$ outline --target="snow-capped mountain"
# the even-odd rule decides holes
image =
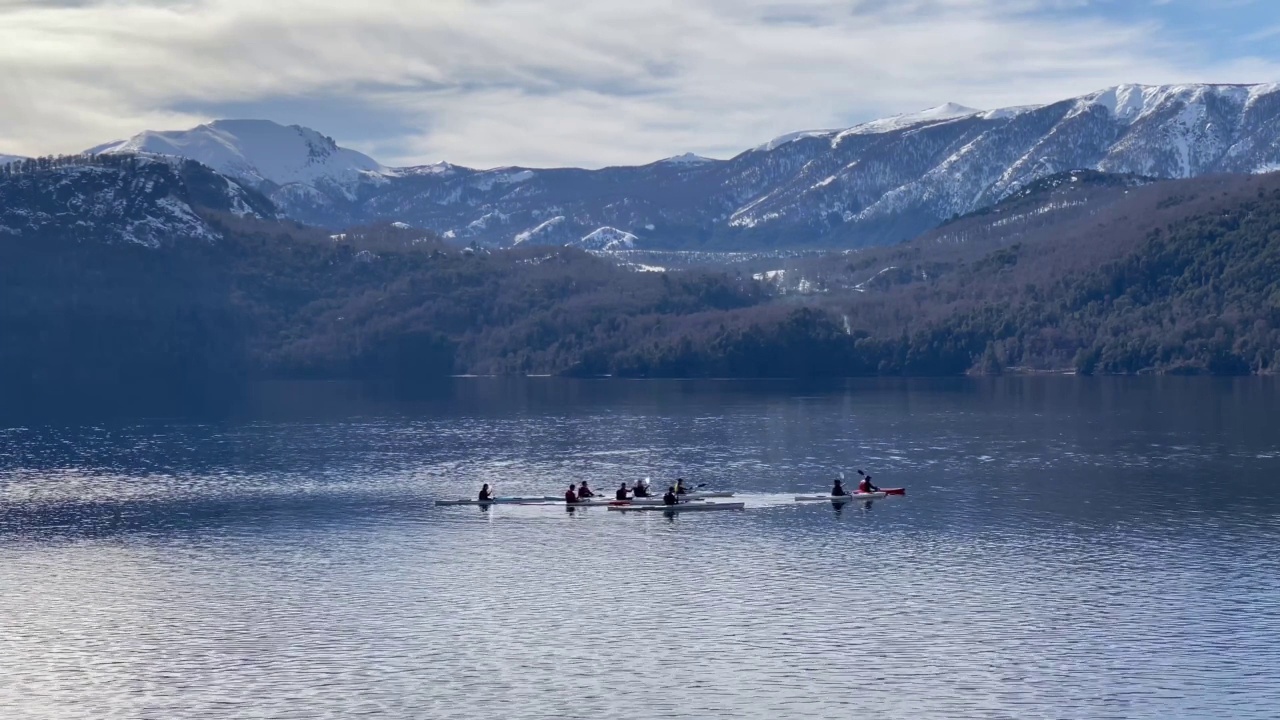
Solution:
[[[334,140],[314,130],[296,125],[284,126],[265,120],[218,120],[189,130],[177,131],[145,131],[127,140],[104,144],[88,150],[86,154],[116,154],[125,153],[175,156],[195,160],[223,174],[241,181],[289,204],[303,206],[311,204],[327,205],[353,201],[361,185],[379,183],[390,171],[375,160],[359,152],[338,146]]]
[[[1189,85],[1159,87],[1123,86],[1048,105],[981,112],[953,108],[940,119],[916,116],[905,122],[878,121],[844,131],[815,135],[786,142],[767,155],[790,151],[798,171],[736,210],[728,224],[745,229],[784,228],[857,244],[908,239],[947,218],[991,204],[1035,180],[1069,169],[1090,169],[1163,178],[1181,178],[1219,172],[1259,173],[1272,167],[1280,153],[1280,85],[1236,86]]]
[[[192,240],[217,241],[221,235],[203,215],[208,211],[261,219],[275,216],[275,210],[263,196],[192,160],[176,162],[142,157],[110,157],[101,158],[73,158],[42,162],[39,167],[14,173],[0,174],[0,240],[16,238],[136,244],[154,248],[165,244]]]
[[[19,156],[0,154],[0,165],[4,165],[10,163],[26,159],[25,157]]]
[[[947,219],[992,204],[1032,182],[1066,170],[1081,169],[1164,178],[1181,178],[1212,173],[1256,173],[1280,170],[1280,85],[1231,85],[1121,86],[1046,105],[983,110],[952,104],[836,130],[805,131],[782,136],[724,161],[683,155],[637,167],[477,170],[444,163],[410,168],[389,169],[306,128],[253,121],[221,121],[180,133],[144,133],[131,140],[94,149],[100,152],[153,152],[192,158],[266,192],[283,213],[301,221],[335,228],[398,219],[458,241],[500,246],[516,243],[579,244],[602,228],[616,229],[641,247],[738,249],[785,246],[856,246],[896,242],[913,237]]]

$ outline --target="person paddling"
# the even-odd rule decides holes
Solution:
[[[493,500],[493,496],[489,484],[485,483],[482,487],[478,494],[478,501],[485,502]]]
[[[580,484],[577,491],[577,495],[579,499],[585,499],[595,497],[595,494],[589,489],[587,481],[583,480]]]
[[[648,479],[642,479],[636,483],[633,489],[633,496],[636,498],[646,498],[650,496]]]
[[[858,491],[861,493],[879,492],[881,490],[871,482],[872,478],[870,475],[864,475],[859,484]]]
[[[675,485],[674,492],[678,495],[687,494],[688,491],[685,486],[683,478],[678,478]]]
[[[573,485],[571,484],[565,494],[565,502],[570,505],[578,503],[578,497],[576,493]]]
[[[628,500],[628,490],[627,486],[625,482],[622,482],[619,487],[615,494],[616,501],[624,501]]]
[[[675,486],[671,486],[667,491],[662,498],[664,505],[671,506],[676,505],[678,501],[677,494],[677,490]]]
[[[844,487],[841,479],[835,479],[831,494],[834,497],[840,497],[849,495],[848,491]]]

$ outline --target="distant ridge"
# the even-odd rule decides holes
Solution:
[[[779,247],[859,247],[907,240],[950,218],[993,204],[1040,178],[1075,169],[1167,179],[1219,173],[1262,173],[1280,170],[1280,83],[1262,84],[1121,85],[1053,103],[984,110],[951,103],[841,129],[791,132],[723,161],[685,154],[637,167],[478,170],[444,163],[408,168],[389,168],[309,128],[248,120],[221,120],[186,131],[144,132],[131,139],[92,148],[93,152],[138,152],[189,157],[262,191],[287,215],[302,222],[335,228],[388,220],[402,220],[458,242],[502,247],[518,241],[560,245],[577,242],[599,228],[610,227],[634,237],[636,246],[661,249],[755,249]]]

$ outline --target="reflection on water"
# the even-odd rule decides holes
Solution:
[[[14,718],[617,717],[1012,717],[1273,718],[1280,715],[1280,473],[1280,430],[1271,419],[1277,388],[1267,381],[1049,379],[800,385],[782,383],[462,382],[428,397],[396,402],[341,387],[277,386],[232,411],[160,420],[85,418],[74,422],[16,421],[0,431],[0,705]],[[435,498],[469,496],[485,481],[507,494],[556,494],[571,481],[669,480],[678,475],[739,492],[747,511],[669,516],[554,506],[438,507]],[[869,503],[793,503],[796,492],[823,492],[834,473],[862,468],[910,494]]]

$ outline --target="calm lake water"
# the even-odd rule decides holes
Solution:
[[[208,417],[7,421],[0,428],[0,715],[6,718],[1163,718],[1280,718],[1280,388],[1269,380],[1021,378],[984,381],[793,383],[462,379],[418,399],[396,401],[333,385],[273,385]],[[434,499],[470,496],[486,481],[506,494],[558,494],[571,481],[588,480],[603,490],[647,475],[664,482],[678,475],[742,494],[747,510],[668,517],[551,506],[433,507]],[[909,494],[863,506],[793,503],[792,494],[826,491],[834,473],[860,468]]]

